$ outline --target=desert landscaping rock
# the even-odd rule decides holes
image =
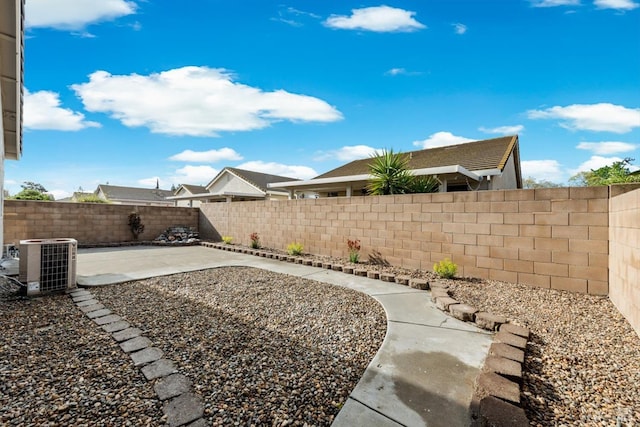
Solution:
[[[151,346],[152,342],[147,337],[141,336],[137,336],[139,337],[132,338],[126,341],[120,342],[119,344],[121,348],[125,353],[129,353],[141,350]]]
[[[160,349],[155,347],[149,347],[134,353],[130,353],[130,356],[133,361],[135,366],[142,366],[153,362],[159,359],[163,356],[164,352]]]
[[[190,380],[185,376],[181,374],[174,373],[163,378],[158,379],[154,385],[154,389],[160,400],[165,400],[180,395],[189,391],[192,384]]]
[[[162,358],[174,362],[177,372],[192,381],[191,391],[203,398],[205,425],[283,425],[289,421],[289,425],[329,426],[381,345],[386,331],[386,317],[382,308],[375,300],[359,292],[310,280],[251,268],[235,267],[208,270],[150,279],[95,289],[96,298],[141,330],[164,354]],[[142,367],[143,374],[151,366],[160,361]]]
[[[153,379],[165,377],[171,374],[178,372],[174,362],[166,359],[161,358],[143,367],[141,370],[147,380],[153,380]]]

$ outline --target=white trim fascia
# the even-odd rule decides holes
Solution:
[[[369,174],[361,174],[359,175],[354,175],[326,178],[314,179],[303,181],[294,181],[268,184],[269,188],[296,188],[320,185],[344,183],[350,182],[369,181],[373,176]],[[459,173],[477,181],[481,179],[481,175],[476,172],[472,172],[459,165],[452,165],[439,167],[416,169],[410,171],[416,175],[438,175],[455,173]]]
[[[492,169],[477,170],[472,172],[480,176],[496,176],[500,175],[504,172],[503,171],[497,168]]]

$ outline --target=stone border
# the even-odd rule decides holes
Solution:
[[[481,372],[477,380],[476,389],[472,399],[471,410],[474,426],[517,427],[529,426],[529,421],[521,404],[522,371],[524,364],[526,347],[530,336],[529,329],[512,324],[503,316],[480,311],[474,307],[455,300],[451,295],[448,284],[437,280],[432,282],[403,275],[397,275],[376,270],[347,266],[329,261],[311,260],[302,256],[293,256],[260,249],[254,249],[238,245],[207,242],[200,242],[200,246],[263,257],[356,275],[407,286],[415,289],[431,291],[431,299],[438,309],[461,321],[473,323],[479,328],[494,332],[493,341]]]
[[[160,401],[164,401],[163,410],[168,426],[173,427],[183,426],[198,427],[206,426],[206,422],[202,417],[204,413],[204,406],[202,397],[192,392],[190,380],[185,376],[180,374],[173,361],[163,358],[163,350],[153,346],[153,342],[143,335],[141,330],[132,326],[118,315],[114,314],[97,300],[87,289],[78,288],[68,292],[76,306],[90,319],[102,328],[105,332],[110,333],[123,351],[129,355],[135,365],[149,382],[153,382],[153,388]]]

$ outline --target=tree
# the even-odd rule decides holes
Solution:
[[[47,190],[41,184],[32,182],[24,182],[21,186],[23,190],[18,193],[10,199],[23,200],[38,200],[53,201],[54,197],[50,194],[47,194]]]
[[[385,148],[380,155],[376,154],[372,155],[372,161],[369,165],[370,173],[373,177],[368,184],[367,189],[371,195],[376,195],[400,194],[407,193],[413,179],[413,175],[409,169],[407,156],[401,153],[394,153],[392,149],[387,151]]]
[[[555,188],[562,187],[562,184],[555,183],[544,179],[538,180],[532,177],[528,177],[523,180],[523,188],[527,189],[544,188]]]
[[[612,165],[604,166],[595,170],[583,171],[573,176],[568,180],[571,184],[579,186],[599,186],[623,183],[629,183],[640,182],[640,175],[631,173],[629,167],[634,160],[631,158],[626,158],[621,161],[615,161]]]
[[[21,184],[22,189],[25,190],[35,190],[41,193],[47,193],[47,189],[45,187],[38,183],[32,182],[26,181],[28,182],[23,182],[23,184]]]

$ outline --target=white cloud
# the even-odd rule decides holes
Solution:
[[[325,21],[325,25],[331,28],[353,30],[364,30],[378,32],[410,32],[426,28],[426,26],[413,18],[415,12],[387,6],[377,6],[358,9],[352,9],[352,16],[336,15],[332,15]]]
[[[409,71],[404,68],[392,68],[385,72],[385,75],[395,76],[400,75],[413,76],[422,74],[421,72],[415,71]]]
[[[224,160],[243,160],[242,156],[234,150],[225,146],[224,148],[198,152],[190,150],[186,150],[170,157],[169,160],[177,161],[196,162],[215,163]]]
[[[272,162],[254,161],[250,161],[238,165],[237,168],[247,170],[293,178],[302,179],[311,179],[319,174],[312,168],[306,166],[288,165]]]
[[[25,8],[25,27],[49,27],[64,30],[81,30],[87,25],[103,21],[111,20],[135,13],[137,6],[135,2],[122,0],[27,0]]]
[[[456,24],[452,24],[454,28],[455,33],[459,35],[462,35],[466,33],[468,29],[467,26],[461,23],[454,23]]]
[[[382,149],[378,149],[364,145],[356,145],[354,146],[345,146],[339,149],[323,152],[319,152],[315,159],[319,161],[323,160],[334,159],[346,162],[352,161],[354,160],[367,158],[379,151]]]
[[[628,10],[632,10],[640,7],[640,5],[632,0],[594,0],[595,6],[601,9],[607,9]]]
[[[581,172],[599,169],[599,168],[613,164],[615,162],[622,161],[623,159],[616,157],[611,157],[593,156],[588,160],[579,165],[577,169],[570,170],[571,176]]]
[[[575,104],[564,107],[556,106],[543,110],[531,110],[526,113],[530,119],[558,119],[562,121],[560,126],[573,130],[605,131],[617,133],[625,133],[630,132],[633,128],[640,127],[640,108],[627,108],[623,106],[606,103],[600,103],[596,104]]]
[[[189,165],[176,170],[173,176],[168,178],[169,181],[177,186],[181,184],[201,185],[205,185],[211,181],[219,172],[219,170],[206,165],[200,165],[198,166]]]
[[[485,133],[494,134],[511,135],[521,133],[524,129],[524,125],[514,125],[512,126],[503,126],[492,128],[479,127],[479,130]]]
[[[61,107],[61,103],[59,98],[59,94],[49,91],[40,91],[32,93],[25,89],[24,92],[24,129],[41,130],[77,131],[89,127],[101,127],[99,123],[85,120],[84,114]]]
[[[531,0],[533,7],[546,7],[567,6],[573,6],[580,5],[580,0]]]
[[[596,154],[606,155],[611,154],[627,152],[637,149],[640,145],[623,142],[611,141],[604,142],[582,142],[577,145],[577,149],[588,150],[593,152]]]
[[[431,135],[426,139],[421,141],[414,141],[413,145],[426,149],[444,146],[455,145],[474,141],[474,139],[470,139],[465,137],[456,136],[449,132],[440,131]]]
[[[530,160],[528,161],[522,161],[521,164],[522,177],[525,178],[531,177],[539,181],[544,180],[554,182],[563,182],[564,180],[561,164],[555,160]]]
[[[52,190],[46,192],[52,195],[56,201],[57,200],[58,200],[73,196],[72,195],[72,193],[68,191],[60,189],[56,189]]]
[[[281,90],[265,92],[260,89],[234,82],[231,74],[225,70],[205,67],[188,66],[148,75],[112,75],[104,71],[96,71],[89,76],[89,82],[72,86],[83,102],[87,111],[107,113],[129,127],[147,126],[153,133],[196,136],[217,136],[219,132],[246,131],[264,128],[277,121],[286,120],[294,122],[332,122],[342,119],[342,114],[334,107],[322,100],[311,96],[294,94]]]

